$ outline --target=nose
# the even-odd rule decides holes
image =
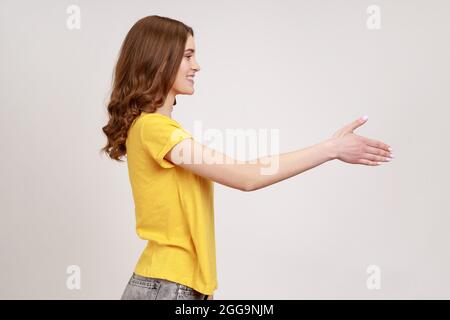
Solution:
[[[201,70],[200,66],[197,62],[196,60],[195,63],[193,65],[193,69],[197,72]]]

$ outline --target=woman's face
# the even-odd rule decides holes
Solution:
[[[194,39],[190,34],[186,42],[184,55],[179,68],[174,85],[173,85],[172,89],[175,95],[178,94],[193,94],[194,90],[194,81],[193,79],[196,72],[201,69],[196,60]]]

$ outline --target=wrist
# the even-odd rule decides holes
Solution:
[[[334,160],[338,158],[336,143],[336,141],[334,138],[330,138],[322,142],[327,158],[327,160]]]

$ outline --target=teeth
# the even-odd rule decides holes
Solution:
[[[188,76],[185,78],[192,80],[195,78],[192,76]]]

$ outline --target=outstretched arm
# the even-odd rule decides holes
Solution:
[[[244,191],[255,191],[299,174],[331,160],[336,159],[349,163],[375,166],[391,160],[389,146],[382,142],[353,134],[355,129],[365,123],[368,119],[357,119],[340,129],[330,138],[314,145],[301,149],[286,153],[258,158],[256,161],[239,161],[197,142],[193,139],[184,139],[176,145],[164,157],[171,162],[198,175],[227,186]]]
[[[179,143],[167,154],[165,158],[175,164],[198,175],[209,179],[221,184],[244,191],[250,191],[257,190],[299,174],[303,172],[335,158],[333,151],[333,145],[330,139],[303,149],[277,155],[262,157],[252,161],[239,161],[197,142],[193,139],[185,139]]]

